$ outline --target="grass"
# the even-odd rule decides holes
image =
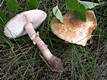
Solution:
[[[28,35],[23,36],[19,38],[13,39],[9,39],[3,35],[3,27],[0,27],[0,78],[3,80],[11,80],[15,79],[22,80],[66,80],[106,80],[107,78],[107,10],[105,7],[106,5],[107,4],[98,6],[93,9],[95,12],[97,19],[97,23],[98,23],[97,27],[93,33],[93,38],[92,36],[93,42],[93,43],[85,47],[80,46],[73,44],[68,43],[62,40],[57,37],[51,32],[50,25],[51,20],[53,16],[52,12],[52,8],[56,5],[56,1],[52,0],[51,1],[47,0],[40,0],[39,3],[40,4],[39,9],[41,9],[47,12],[47,18],[44,22],[36,31],[39,31],[39,34],[40,36],[48,46],[52,53],[57,56],[61,58],[64,66],[65,70],[66,71],[61,74],[59,73],[52,72],[40,56],[41,56],[41,54],[38,48],[31,43],[33,42],[29,39]],[[18,13],[24,10],[29,10],[27,6],[24,5],[26,5],[26,1],[25,0],[19,1],[20,6],[23,6],[23,9],[21,10],[12,11],[8,11],[6,7],[4,2],[2,6],[0,9],[0,11],[2,11],[5,13],[7,21],[6,22],[17,13]],[[60,4],[58,4],[62,6],[59,6],[63,14],[67,11],[66,9],[63,1],[60,0]]]

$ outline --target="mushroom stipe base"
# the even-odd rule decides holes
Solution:
[[[48,65],[49,64],[52,71],[57,72],[63,72],[64,70],[61,60],[61,59],[55,56],[54,55],[52,59],[48,61]]]
[[[51,70],[55,72],[61,73],[65,70],[64,69],[61,59],[55,56],[53,56],[50,60],[46,60],[46,58],[44,58],[41,54],[41,58],[45,61]],[[49,63],[47,63],[47,62],[48,62]]]

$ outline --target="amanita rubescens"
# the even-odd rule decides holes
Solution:
[[[51,23],[51,29],[54,34],[60,38],[71,43],[74,43],[79,45],[86,46],[87,41],[91,38],[91,35],[94,29],[96,28],[97,24],[96,18],[94,12],[91,10],[87,10],[86,15],[86,21],[83,21],[78,18],[76,18],[73,16],[71,11],[68,12],[63,16],[64,22],[63,24],[59,22],[56,18],[53,19]]]
[[[61,72],[63,71],[63,67],[60,59],[53,55],[47,47],[47,45],[43,42],[39,36],[35,31],[34,29],[35,29],[44,21],[46,17],[46,13],[44,11],[36,9],[37,10],[31,10],[23,12],[19,14],[18,14],[7,23],[4,30],[4,33],[7,37],[12,38],[16,38],[22,36],[26,34],[28,34],[30,38],[33,42],[34,44],[38,44],[37,45],[42,53],[42,54],[44,58],[48,63],[49,64],[51,69],[54,71]]]

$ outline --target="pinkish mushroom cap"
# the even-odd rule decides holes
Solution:
[[[19,37],[23,35],[27,34],[24,28],[24,27],[27,22],[31,22],[34,28],[36,29],[45,19],[47,15],[46,14],[44,11],[36,9],[37,10],[31,10],[23,12],[19,14],[18,14],[14,17],[5,25],[4,32],[5,35],[10,38],[14,38]]]

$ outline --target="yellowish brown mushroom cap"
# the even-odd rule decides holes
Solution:
[[[94,29],[96,28],[97,24],[96,18],[94,12],[91,10],[87,10],[86,15],[87,15],[86,18],[86,22],[83,21],[78,18],[74,18],[74,16],[73,16],[71,11],[68,12],[63,16],[64,22],[63,24],[59,22],[60,21],[55,18],[52,20],[51,25],[51,29],[54,34],[60,38],[71,43],[74,43],[79,45],[86,46],[87,41],[91,38],[91,35]]]

